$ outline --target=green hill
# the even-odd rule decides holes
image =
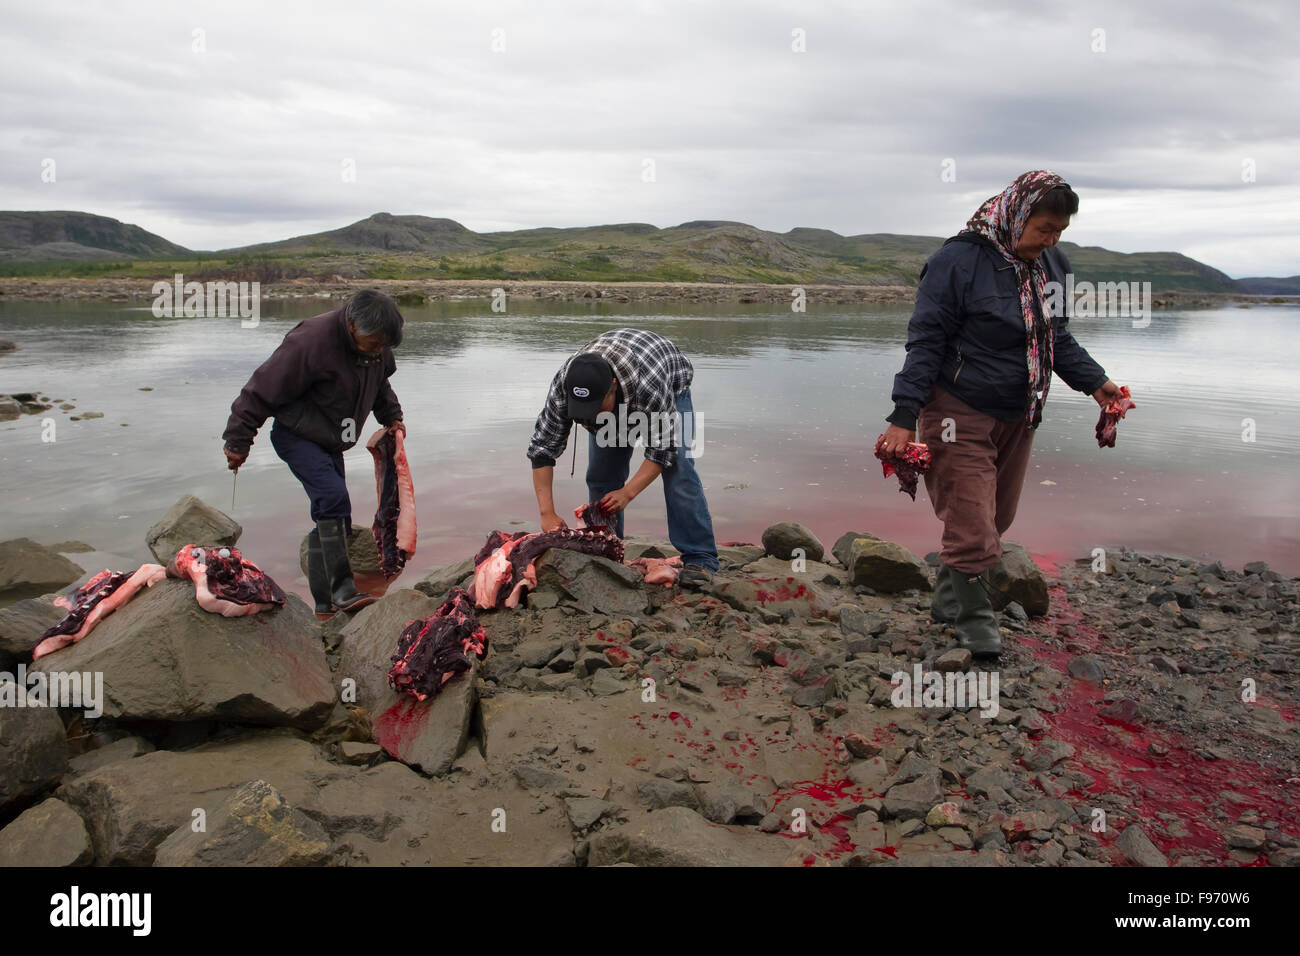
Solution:
[[[164,257],[189,254],[188,250],[139,227],[107,217],[77,211],[54,211],[42,212],[0,211],[0,259],[15,261],[56,261]]]
[[[0,212],[0,274],[42,275],[121,274],[153,278],[182,267],[201,276],[260,277],[266,281],[298,277],[490,279],[603,281],[760,282],[783,284],[914,285],[925,260],[943,243],[942,237],[873,233],[845,236],[826,229],[798,227],[781,234],[734,221],[698,220],[663,229],[647,223],[622,223],[567,228],[549,227],[478,233],[451,219],[378,213],[339,229],[209,253],[194,253],[135,226],[104,217],[74,212]],[[1066,242],[1060,245],[1071,261],[1078,281],[1150,281],[1154,292],[1251,292],[1258,288],[1294,288],[1295,280],[1265,278],[1235,281],[1217,269],[1175,252],[1124,253]]]

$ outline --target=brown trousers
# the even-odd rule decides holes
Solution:
[[[1034,434],[1023,419],[1006,423],[982,413],[936,386],[918,418],[918,440],[929,445],[933,462],[925,477],[925,485],[936,515],[944,524],[940,561],[964,574],[974,575],[998,563],[1001,553],[1000,537],[1014,520],[1028,464]]]

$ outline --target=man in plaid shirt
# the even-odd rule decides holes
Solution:
[[[554,464],[566,449],[572,424],[576,421],[589,431],[588,499],[616,517],[616,530],[621,538],[624,528],[623,512],[630,501],[662,475],[670,541],[682,554],[681,586],[698,589],[709,583],[719,564],[708,507],[689,447],[697,430],[690,394],[694,367],[670,340],[649,331],[619,329],[600,334],[564,363],[554,377],[526,454],[530,458],[543,531],[567,526],[555,509],[553,498]],[[638,431],[645,444],[644,462],[629,482],[631,455]]]

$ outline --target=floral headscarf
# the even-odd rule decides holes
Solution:
[[[1026,360],[1029,374],[1027,422],[1032,429],[1038,427],[1051,379],[1054,354],[1054,336],[1044,291],[1046,270],[1040,258],[1032,262],[1021,260],[1015,252],[1034,205],[1056,186],[1069,186],[1060,176],[1050,171],[1037,170],[1021,174],[1001,193],[986,200],[966,224],[966,229],[987,239],[1008,262],[1015,266],[1018,289],[1026,328]]]

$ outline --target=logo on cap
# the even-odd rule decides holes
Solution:
[[[578,398],[585,398],[589,396],[590,392],[588,388],[580,386],[575,386],[573,389],[574,396]]]

